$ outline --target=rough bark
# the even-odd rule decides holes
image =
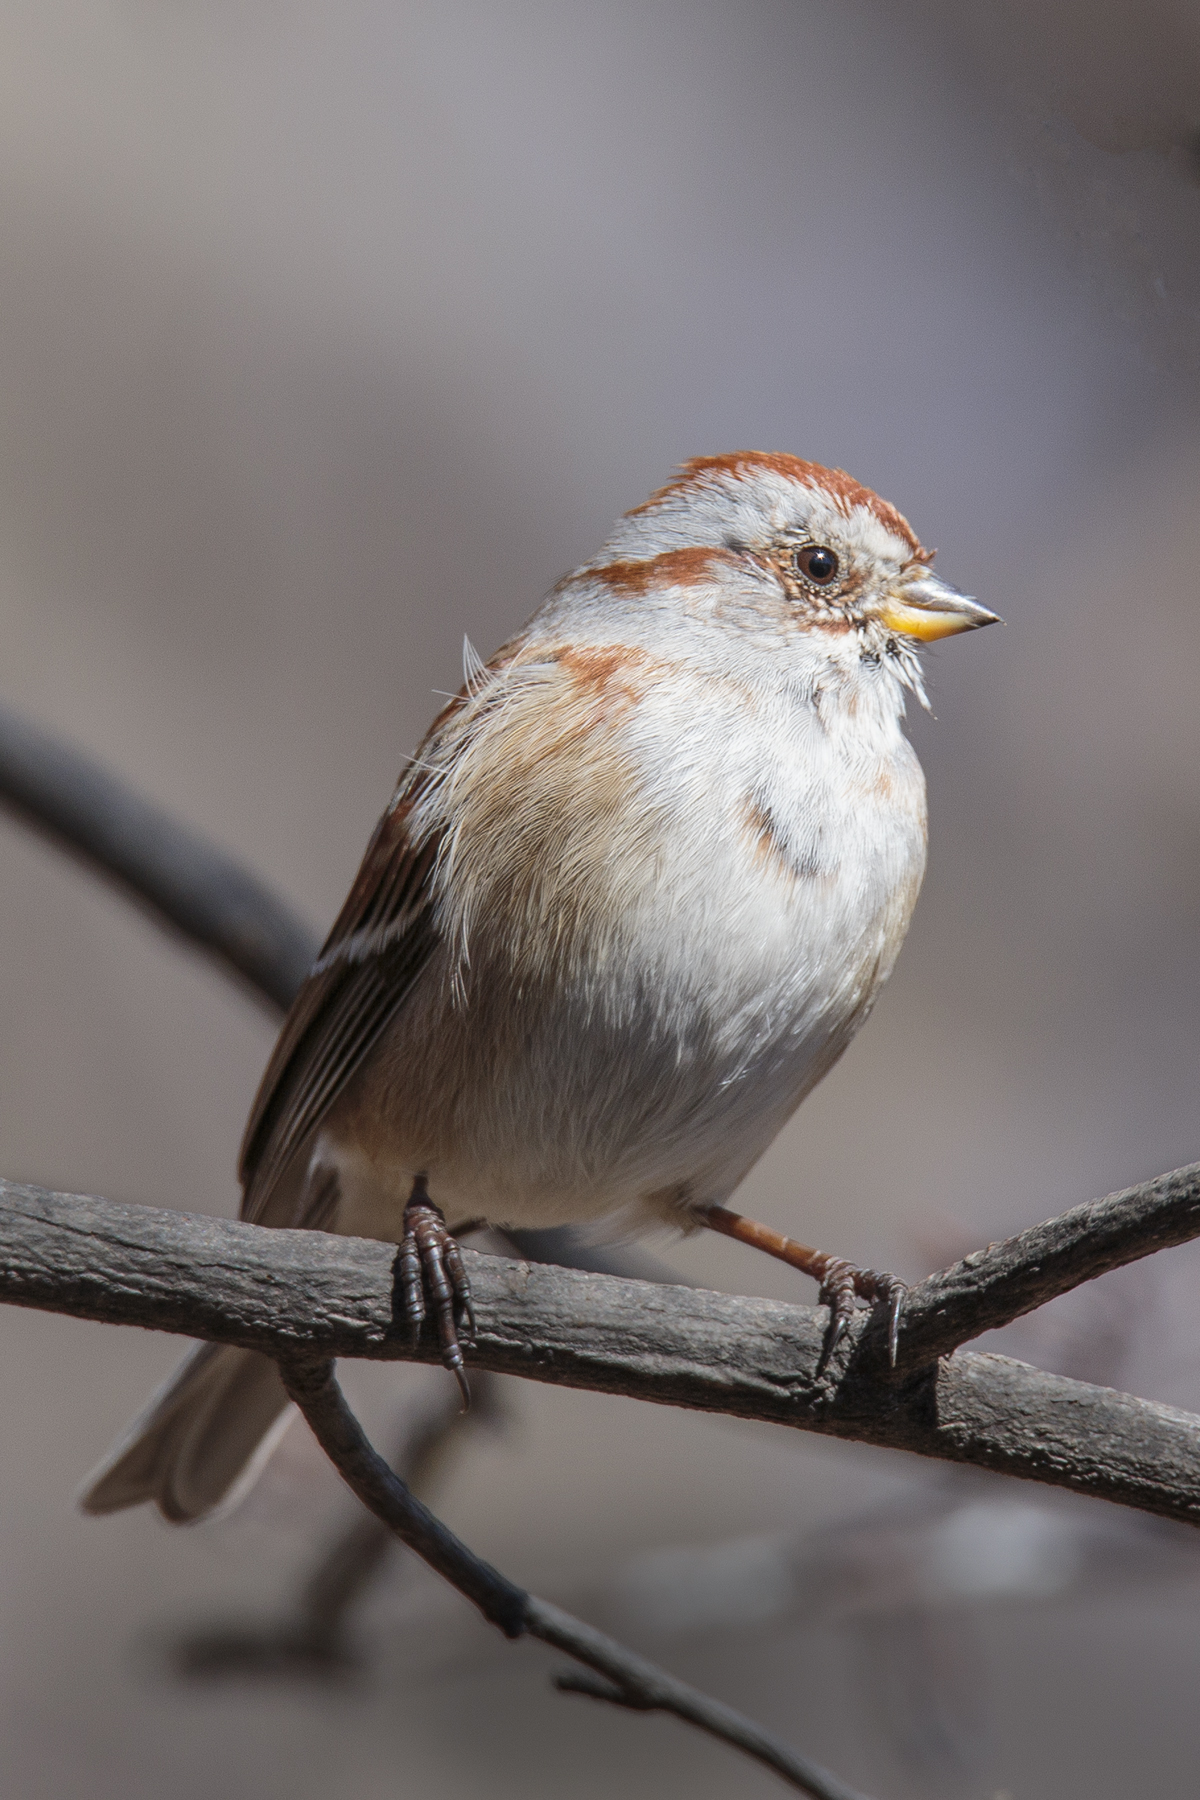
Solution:
[[[1103,1497],[1176,1519],[1200,1521],[1200,1420],[1181,1411],[1053,1375],[1001,1356],[961,1353],[891,1377],[873,1325],[860,1321],[845,1354],[819,1375],[824,1310],[466,1253],[480,1323],[471,1366],[553,1383],[760,1420],[989,1468]],[[2,1183],[0,1187],[0,1299],[113,1323],[133,1324],[253,1347],[274,1355],[437,1361],[439,1347],[427,1336],[413,1349],[397,1307],[394,1246],[303,1231],[281,1231]],[[1012,1306],[1027,1296],[1013,1274],[1019,1253],[1010,1251],[997,1264]],[[917,1327],[942,1290],[939,1276],[912,1291]],[[1109,1264],[1142,1253],[1132,1236],[1111,1234]],[[1066,1263],[1057,1271],[1058,1290],[1075,1282]],[[1159,1215],[1151,1206],[1142,1224],[1153,1235]]]

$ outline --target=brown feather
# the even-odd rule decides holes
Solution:
[[[432,924],[431,876],[437,853],[437,841],[412,841],[409,821],[421,783],[419,776],[381,818],[354,883],[317,962],[290,1011],[255,1098],[242,1145],[239,1173],[244,1189],[242,1217],[265,1223],[273,1196],[289,1168],[399,1009],[438,943]],[[303,1205],[303,1184],[290,1184],[296,1209]],[[270,1217],[273,1225],[297,1225],[305,1221],[297,1217]]]

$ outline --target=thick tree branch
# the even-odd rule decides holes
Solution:
[[[776,1423],[1024,1476],[1194,1523],[1200,1522],[1200,1419],[1174,1409],[1045,1373],[1007,1358],[961,1353],[892,1381],[885,1355],[868,1342],[874,1327],[860,1324],[848,1355],[818,1375],[824,1310],[627,1280],[467,1253],[480,1325],[472,1366],[555,1383]],[[134,1324],[253,1347],[272,1355],[437,1361],[438,1347],[424,1339],[413,1352],[396,1304],[394,1247],[377,1242],[258,1227],[0,1183],[0,1299],[115,1323]],[[1126,1241],[1113,1263],[1135,1253]]]
[[[592,1686],[575,1676],[560,1678],[559,1686],[641,1710],[668,1712],[761,1761],[795,1787],[822,1800],[862,1800],[849,1787],[728,1706],[707,1697],[556,1606],[522,1590],[472,1553],[425,1508],[368,1442],[336,1383],[331,1360],[292,1354],[279,1359],[284,1382],[321,1445],[360,1501],[511,1638],[530,1636],[563,1651],[604,1678],[604,1686]]]

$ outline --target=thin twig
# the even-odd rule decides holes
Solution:
[[[1200,1236],[1200,1162],[1098,1200],[1087,1203],[973,1254],[910,1289],[905,1300],[897,1364],[899,1372],[915,1369],[991,1329],[997,1328],[1108,1270]]]
[[[186,1629],[170,1644],[170,1662],[179,1674],[207,1679],[235,1674],[275,1677],[340,1677],[357,1667],[362,1655],[347,1629],[353,1609],[396,1546],[395,1534],[383,1520],[357,1506],[351,1523],[319,1554],[294,1599],[277,1617],[260,1621],[238,1619]],[[408,1417],[389,1462],[409,1488],[419,1489],[452,1448],[460,1446],[479,1429],[504,1417],[498,1380],[481,1371],[474,1372],[471,1410],[464,1415],[456,1387],[438,1381],[418,1410]]]
[[[464,1414],[456,1387],[439,1381],[415,1416],[407,1421],[401,1442],[390,1459],[390,1466],[412,1491],[429,1482],[446,1461],[450,1445],[462,1443],[482,1427],[497,1428],[504,1417],[499,1381],[480,1370],[472,1384],[470,1411]],[[376,1572],[385,1554],[394,1550],[393,1537],[380,1520],[360,1512],[353,1525],[336,1540],[305,1580],[297,1609],[310,1628],[332,1642],[344,1638],[346,1618]]]
[[[575,1676],[558,1685],[638,1710],[668,1712],[765,1764],[795,1788],[820,1800],[864,1800],[860,1794],[731,1708],[700,1693],[563,1610],[515,1586],[476,1555],[435,1519],[371,1446],[336,1382],[332,1360],[290,1355],[279,1358],[283,1381],[322,1447],[359,1500],[509,1637],[531,1636],[562,1651],[604,1678],[606,1684],[591,1685]]]
[[[854,1354],[821,1372],[825,1310],[515,1262],[466,1251],[479,1319],[472,1366],[549,1382],[777,1423],[1020,1475],[1194,1523],[1200,1522],[1200,1418],[1036,1369],[1007,1358],[960,1352],[895,1383],[886,1379],[886,1352]],[[440,1350],[430,1335],[413,1347],[395,1306],[395,1246],[315,1232],[278,1230],[0,1183],[0,1300],[243,1345],[268,1353],[436,1362]]]
[[[259,881],[231,859],[83,753],[44,732],[5,707],[0,707],[0,802],[117,883],[160,922],[215,957],[273,1006],[285,1010],[311,965],[317,948],[313,933]]]

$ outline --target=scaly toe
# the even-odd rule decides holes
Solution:
[[[455,1376],[464,1400],[464,1411],[469,1404],[470,1395],[458,1334],[460,1316],[469,1322],[471,1336],[475,1330],[469,1283],[457,1243],[447,1229],[443,1214],[423,1191],[412,1198],[405,1210],[405,1233],[401,1249],[401,1275],[406,1313],[415,1336],[426,1313],[425,1290],[437,1325],[444,1366]]]
[[[830,1315],[818,1363],[817,1375],[823,1374],[844,1334],[855,1309],[855,1268],[843,1259],[831,1259],[826,1269],[820,1288],[819,1301],[828,1306]]]
[[[420,1250],[415,1232],[407,1228],[401,1244],[400,1255],[400,1282],[404,1313],[411,1343],[415,1348],[426,1313]]]
[[[445,1266],[453,1289],[458,1330],[470,1344],[475,1340],[476,1324],[470,1284],[462,1259],[458,1243],[453,1237],[448,1237],[444,1247]]]

